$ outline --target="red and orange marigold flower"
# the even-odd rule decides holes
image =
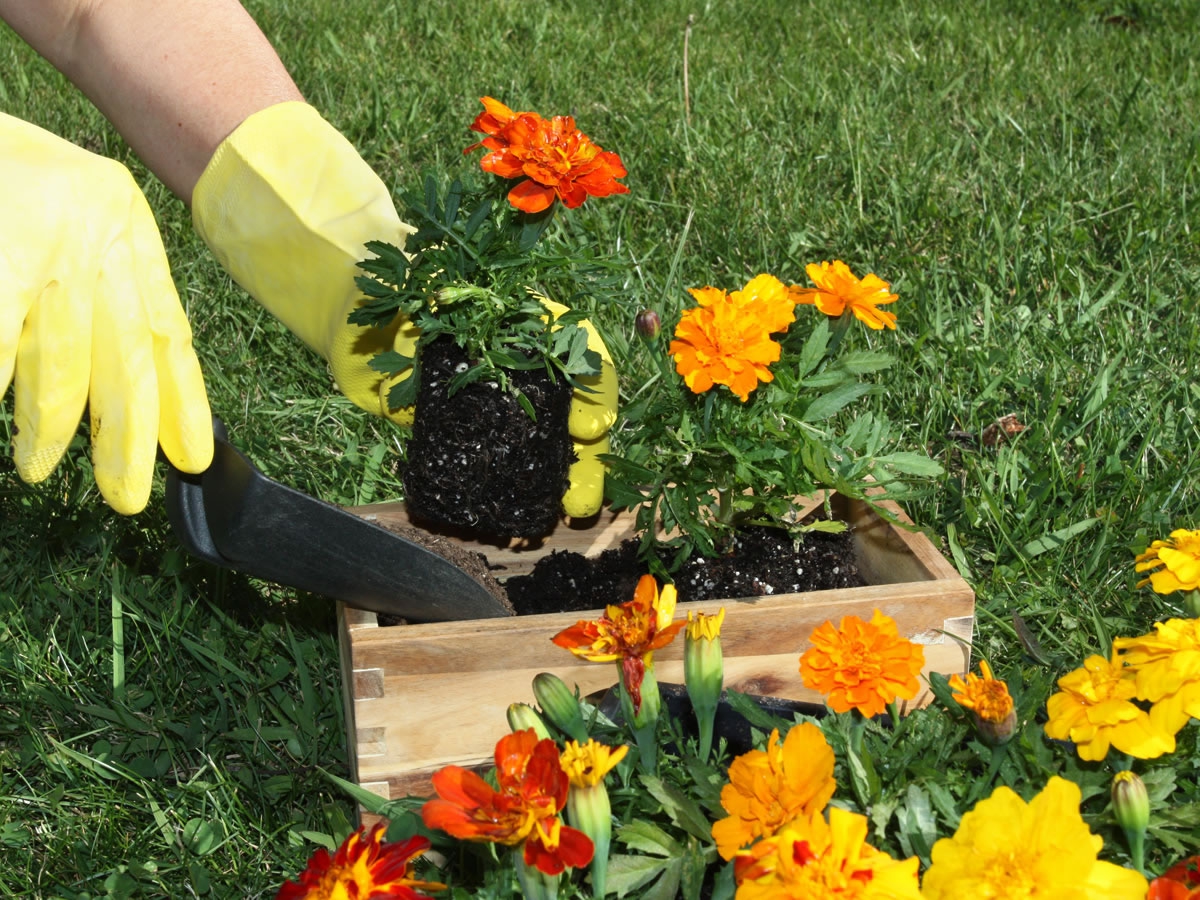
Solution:
[[[351,833],[333,855],[323,848],[314,853],[298,881],[285,881],[276,896],[276,900],[377,900],[396,898],[403,900],[420,900],[427,897],[421,890],[439,891],[445,889],[445,884],[421,881],[411,877],[410,868],[412,861],[431,846],[427,838],[416,836],[400,842],[384,843],[387,825],[379,822],[368,832],[362,827]]]
[[[639,580],[632,600],[622,604],[607,606],[604,616],[597,620],[582,620],[555,635],[551,641],[579,657],[595,662],[620,661],[622,670],[622,680],[637,713],[641,705],[641,686],[647,665],[651,664],[653,651],[669,644],[678,632],[686,626],[686,621],[673,622],[676,600],[675,585],[664,585],[660,593],[654,576],[644,575]]]
[[[1200,855],[1196,855],[1175,864],[1160,876],[1151,881],[1145,900],[1200,900]]]
[[[897,295],[890,292],[890,284],[871,273],[859,280],[843,261],[834,261],[806,265],[806,271],[816,288],[792,287],[792,296],[796,303],[811,304],[830,317],[839,317],[847,310],[872,330],[896,329],[896,315],[878,306],[896,301]]]
[[[561,765],[558,747],[551,739],[539,739],[533,729],[506,734],[495,747],[497,791],[475,772],[458,766],[445,766],[431,778],[438,797],[425,803],[420,813],[427,827],[439,829],[463,840],[496,843],[512,847],[523,845],[524,863],[554,877],[568,867],[578,868],[591,862],[594,848],[590,839],[583,833],[562,823],[560,815],[568,799],[569,779]]]
[[[508,200],[515,207],[529,214],[547,210],[557,198],[568,208],[579,207],[588,196],[600,197],[628,193],[628,188],[616,180],[628,174],[617,154],[603,150],[577,128],[572,117],[559,115],[547,120],[535,112],[516,112],[489,96],[480,100],[486,108],[470,126],[471,130],[487,135],[483,140],[467,148],[465,153],[482,146],[489,151],[481,160],[482,169],[506,179],[522,179],[509,191]]]
[[[843,617],[837,629],[828,621],[816,629],[810,637],[811,645],[800,658],[800,673],[806,686],[823,694],[830,708],[839,713],[855,709],[867,717],[878,715],[897,699],[913,699],[920,689],[918,676],[924,666],[924,651],[920,646],[899,635],[895,621],[877,610],[868,623],[853,615]]]

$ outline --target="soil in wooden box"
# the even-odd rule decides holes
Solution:
[[[450,380],[469,366],[465,353],[448,338],[439,339],[422,349],[421,378],[412,433],[408,446],[404,485],[408,506],[415,519],[470,528],[482,534],[510,537],[535,537],[549,533],[561,516],[561,501],[568,483],[568,470],[574,455],[567,427],[572,388],[563,378],[552,382],[542,369],[509,372],[512,382],[531,402],[537,419],[531,418],[513,394],[488,381],[476,381],[449,395]]]
[[[793,593],[861,586],[865,584],[855,561],[853,536],[849,531],[838,534],[811,532],[794,537],[779,529],[752,526],[739,533],[729,553],[716,557],[692,556],[673,576],[680,602]],[[632,599],[638,579],[648,568],[638,557],[639,541],[629,540],[591,559],[575,552],[555,551],[538,562],[531,574],[511,577],[504,585],[511,605],[521,614],[593,610]]]

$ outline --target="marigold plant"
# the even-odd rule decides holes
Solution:
[[[866,378],[891,366],[891,355],[866,346],[850,350],[851,330],[855,321],[896,323],[892,314],[867,315],[870,302],[893,302],[897,295],[876,296],[867,289],[883,283],[872,276],[850,293],[834,315],[797,317],[799,301],[832,313],[836,295],[788,284],[772,273],[759,273],[739,287],[689,287],[673,328],[663,327],[669,311],[641,310],[638,346],[648,353],[649,376],[625,408],[625,421],[615,430],[607,492],[615,508],[635,508],[646,551],[665,542],[678,550],[673,560],[680,561],[695,551],[712,557],[728,549],[737,531],[750,523],[785,528],[797,535],[808,529],[838,530],[832,522],[799,521],[797,499],[826,487],[873,504],[880,490],[902,499],[909,480],[939,473],[941,467],[922,454],[893,450],[889,424],[856,404],[866,395],[881,389]]]
[[[641,705],[641,686],[648,667],[652,665],[652,652],[669,644],[686,625],[686,620],[673,622],[677,591],[672,584],[664,585],[660,593],[654,576],[646,575],[640,578],[632,600],[619,605],[609,605],[601,618],[596,620],[582,620],[552,636],[553,643],[569,650],[575,655],[593,662],[618,662],[622,681],[634,703],[635,712]]]
[[[932,863],[921,881],[924,900],[960,900],[967,897],[987,897],[996,900],[1026,900],[1031,897],[1066,898],[1102,897],[1106,900],[1144,900],[1148,885],[1142,874],[1097,858],[1104,839],[1092,833],[1080,814],[1081,790],[1072,782],[1054,775],[1043,790],[1027,803],[1007,786],[1000,787],[963,816],[953,836],[938,840],[932,850]]]
[[[919,675],[924,665],[924,651],[920,646],[900,636],[894,620],[877,610],[868,623],[853,615],[844,617],[837,628],[829,621],[817,628],[810,637],[811,646],[800,656],[800,672],[806,686],[824,695],[830,708],[839,713],[856,710],[866,717],[878,715],[898,699],[913,699],[920,689]]]
[[[387,823],[378,823],[368,831],[363,826],[351,833],[332,855],[324,848],[316,851],[298,880],[284,882],[276,896],[276,900],[348,900],[352,898],[398,898],[402,900],[420,900],[429,896],[421,891],[438,891],[446,889],[444,884],[424,881],[412,877],[410,869],[413,860],[430,848],[429,840],[419,835],[393,843],[385,842]]]

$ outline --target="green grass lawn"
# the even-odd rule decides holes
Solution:
[[[519,108],[576,115],[581,128],[626,162],[630,196],[583,207],[576,219],[601,246],[632,264],[627,299],[597,311],[619,360],[638,308],[680,304],[684,286],[738,287],[760,271],[803,282],[805,263],[836,258],[888,280],[899,295],[897,338],[856,332],[851,341],[892,346],[900,361],[874,404],[901,425],[906,449],[926,449],[947,473],[909,508],[978,591],[977,656],[1030,677],[1056,678],[1121,634],[1141,634],[1174,610],[1167,599],[1134,587],[1133,554],[1175,527],[1200,527],[1200,215],[1200,79],[1193,47],[1200,11],[1194,3],[885,2],[511,2],[388,4],[363,0],[261,0],[248,4],[304,91],[390,184],[412,187],[424,168],[458,168],[483,94]],[[158,487],[147,512],[126,520],[107,510],[93,486],[83,429],[64,466],[37,489],[19,482],[7,454],[0,467],[0,896],[269,896],[320,845],[332,846],[353,826],[354,806],[323,774],[347,774],[333,607],[328,601],[217,572],[186,557],[170,534]],[[158,214],[213,402],[238,444],[272,476],[336,503],[400,497],[401,436],[336,395],[324,365],[230,282],[192,232],[187,210],[149,177],[88,102],[9,32],[0,30],[0,108],[132,165]],[[1028,427],[1012,441],[992,449],[962,439],[1010,412]],[[1181,769],[1170,805],[1200,802],[1196,770]],[[12,403],[0,408],[0,440],[9,445]],[[1022,619],[1039,646],[1019,641],[1013,615]],[[683,36],[693,13],[685,94]]]

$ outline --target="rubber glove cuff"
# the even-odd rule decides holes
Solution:
[[[354,283],[358,262],[368,255],[364,243],[374,239],[402,247],[413,229],[400,221],[387,187],[346,139],[308,103],[286,102],[266,108],[247,118],[217,149],[194,189],[192,203],[194,227],[236,282],[329,363],[341,390],[357,405],[377,415],[389,415],[386,402],[388,384],[367,364],[374,355],[391,348],[410,353],[418,333],[405,321],[399,319],[384,329],[349,325],[348,314],[365,299]],[[407,409],[388,416],[407,425],[412,419]]]

